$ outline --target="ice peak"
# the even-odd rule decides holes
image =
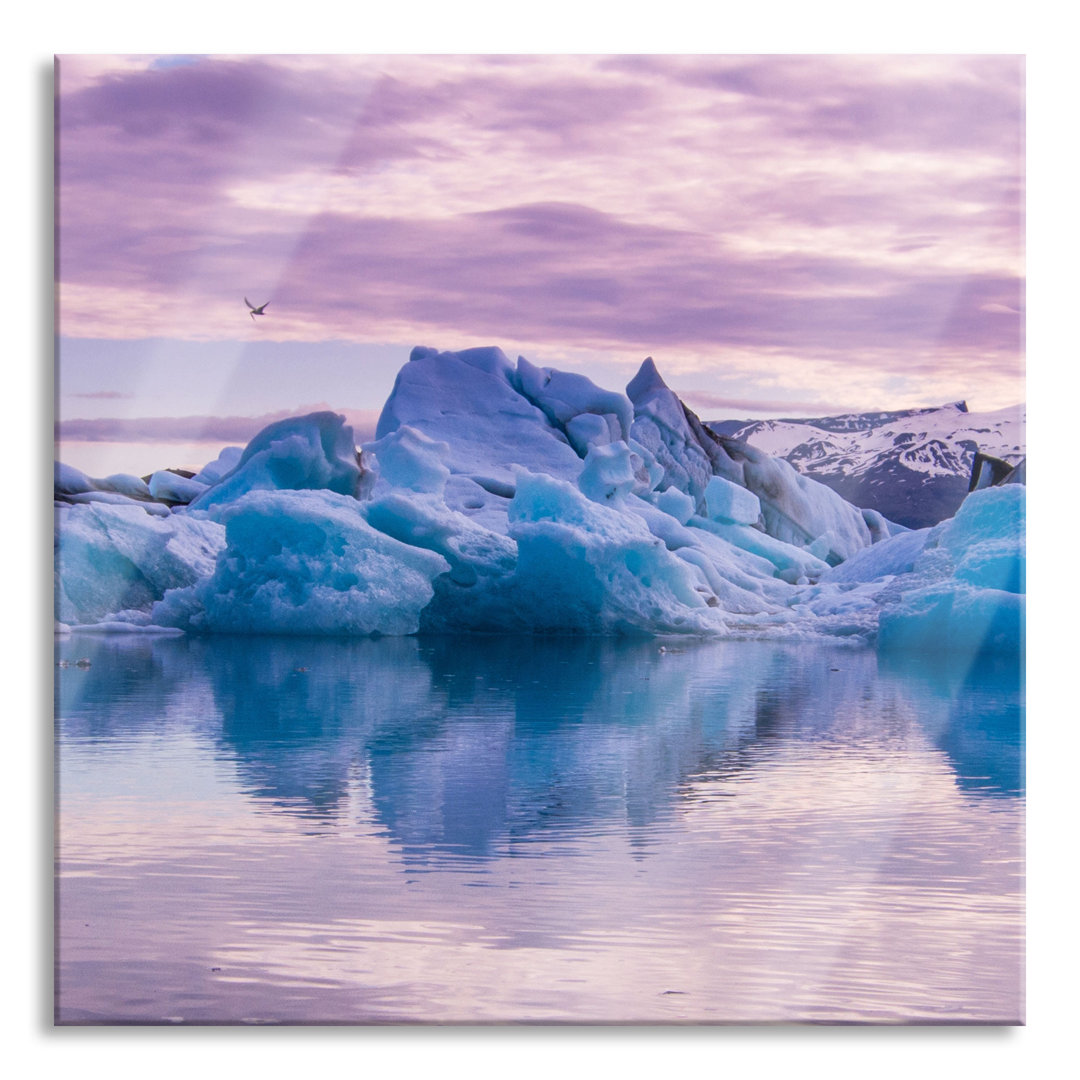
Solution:
[[[669,389],[659,373],[651,356],[648,356],[642,363],[637,373],[627,386],[626,391],[627,395],[635,404],[650,393],[660,389]]]

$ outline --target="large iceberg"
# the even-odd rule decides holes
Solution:
[[[196,474],[94,480],[67,466],[57,465],[57,619],[68,628],[128,626],[202,632],[338,634],[491,633],[844,635],[904,648],[972,640],[997,648],[1018,648],[1022,638],[1023,544],[1022,484],[973,492],[953,521],[912,533],[848,503],[830,489],[742,442],[713,435],[665,384],[649,358],[623,393],[602,389],[583,376],[510,360],[497,347],[445,353],[421,346],[400,372],[371,442],[358,447],[344,418],[327,411],[271,423],[245,449],[229,448]]]

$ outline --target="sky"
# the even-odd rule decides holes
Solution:
[[[965,398],[972,410],[987,411],[1024,401],[1024,60],[1014,55],[484,55],[266,56],[61,55],[57,67],[57,407],[60,458],[96,476],[202,463],[279,416],[325,407],[344,413],[364,440],[414,344],[450,349],[492,344],[541,365],[582,372],[606,388],[623,388],[646,356],[702,418],[805,416],[934,405]],[[244,299],[268,305],[262,317],[250,317]]]

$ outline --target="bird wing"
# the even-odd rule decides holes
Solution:
[[[248,307],[249,309],[254,310],[254,307],[246,297],[244,298],[244,302]]]

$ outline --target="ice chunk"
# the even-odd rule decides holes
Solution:
[[[126,506],[97,503],[67,507],[57,513],[55,562],[56,578],[56,617],[63,623],[76,625],[99,622],[124,609],[148,610],[153,601],[162,597],[167,589],[190,585],[211,573],[224,540],[224,529],[216,523],[169,513],[163,519],[145,512],[143,505],[127,501]]]
[[[222,449],[217,458],[204,466],[193,478],[197,482],[205,484],[209,486],[217,483],[237,466],[243,454],[243,448],[236,446],[230,446]]]
[[[738,483],[742,482],[741,467],[730,458],[717,439],[707,431],[697,418],[666,385],[649,356],[627,387],[627,394],[634,407],[631,435],[660,466],[663,471],[655,486],[662,488],[675,487],[691,495],[697,507],[701,507],[705,488],[713,475],[719,475]]]
[[[861,512],[828,488],[797,473],[786,461],[775,459],[745,443],[711,434],[665,384],[649,357],[626,389],[636,411],[631,433],[665,470],[659,488],[676,487],[694,497],[699,513],[711,515],[705,503],[705,490],[716,477],[748,490],[758,498],[765,530],[772,538],[804,548],[822,538],[828,541],[824,559],[833,566],[871,543],[871,532]],[[744,516],[750,504],[743,502]]]
[[[654,498],[654,503],[660,510],[674,518],[684,526],[694,516],[695,508],[695,503],[692,497],[676,488],[669,488],[656,494]]]
[[[871,543],[871,535],[862,512],[826,486],[800,474],[786,460],[771,457],[747,443],[724,439],[730,456],[741,463],[745,486],[757,495],[760,500],[765,527],[770,536],[796,546],[808,546],[820,538],[827,537],[830,546],[824,560],[835,565]]]
[[[986,540],[972,547],[962,555],[956,567],[955,576],[957,580],[984,588],[995,589],[1019,594],[1025,592],[1026,566],[1026,549],[1023,539],[1019,537],[1003,537],[995,540]]]
[[[718,476],[714,476],[709,480],[704,493],[707,516],[714,521],[736,524],[755,525],[761,516],[761,505],[758,497],[746,488]]]
[[[147,500],[152,498],[152,494],[146,482],[139,477],[127,474],[113,474],[105,478],[94,481],[100,490],[115,492],[136,500]]]
[[[610,415],[605,416],[592,413],[582,413],[571,418],[564,425],[567,438],[577,453],[583,458],[591,447],[607,444],[619,438],[619,434],[614,430]]]
[[[444,463],[451,456],[448,444],[430,438],[412,427],[402,426],[376,442],[367,444],[365,448],[375,456],[380,479],[390,486],[420,492],[442,493],[451,472]]]
[[[114,474],[102,479],[91,478],[79,470],[58,461],[54,463],[54,492],[59,502],[72,503],[97,501],[121,504],[133,501],[148,503],[154,498],[147,483],[139,477],[127,474]],[[155,512],[146,506],[147,512]]]
[[[875,544],[882,540],[908,531],[907,527],[891,521],[878,511],[873,509],[863,508],[861,512],[865,523],[870,533],[871,542]]]
[[[761,557],[773,566],[775,575],[790,584],[795,584],[801,579],[814,582],[829,570],[829,564],[808,550],[779,540],[751,526],[713,521],[707,518],[695,517],[690,522],[691,526],[709,532],[736,547]]]
[[[235,500],[251,490],[327,490],[350,496],[356,495],[362,480],[352,428],[345,423],[344,417],[332,412],[318,412],[304,416],[288,418],[271,424],[258,433],[246,447],[235,467],[216,484],[191,503],[193,509],[207,510]]]
[[[190,504],[208,489],[205,485],[169,470],[159,470],[151,475],[148,487],[151,495],[155,500],[177,504]]]
[[[824,579],[830,582],[856,582],[869,581],[911,572],[917,559],[925,546],[930,530],[923,529],[915,531],[905,531],[881,541],[856,553],[850,558],[829,571]]]
[[[708,604],[725,612],[742,613],[780,610],[791,600],[788,587],[777,575],[777,567],[761,555],[736,546],[703,529],[686,527],[670,514],[640,498],[632,498],[626,502],[627,509],[641,517],[653,535],[661,539],[669,551],[696,568],[703,580],[694,586]],[[659,498],[670,503],[676,495],[691,503],[690,497],[669,488]]]
[[[92,491],[65,496],[64,502],[69,504],[104,503],[126,506],[136,505],[144,512],[157,516],[168,517],[171,512],[169,506],[161,502],[147,501],[132,498],[114,491]]]
[[[450,568],[443,556],[398,541],[373,528],[362,515],[361,504],[345,494],[311,491],[253,491],[229,505],[222,513],[226,526],[226,547],[210,577],[189,588],[170,591],[153,609],[154,622],[193,631],[335,635],[408,634],[418,630],[420,613],[434,595],[433,580]]]
[[[375,529],[408,545],[436,552],[446,560],[449,570],[433,579],[434,597],[421,613],[420,630],[428,632],[487,631],[521,628],[508,582],[516,566],[517,544],[506,535],[506,511],[503,507],[501,532],[484,526],[485,514],[477,519],[451,509],[435,494],[393,491],[375,497],[361,507],[366,519]]]
[[[92,491],[96,489],[94,481],[88,476],[76,468],[65,464],[59,461],[54,461],[54,491],[63,494],[72,494]]]
[[[519,357],[516,374],[516,383],[522,394],[539,407],[553,424],[566,432],[578,453],[584,456],[588,446],[600,442],[626,441],[633,419],[633,407],[625,395],[600,388],[584,375],[536,367],[523,357]],[[596,417],[601,423],[591,420],[574,425],[572,431],[569,425],[585,416]]]
[[[926,651],[1019,652],[1023,646],[1025,621],[1025,597],[1015,593],[975,587],[962,582],[954,581],[906,593],[901,604],[883,609],[879,623],[879,643],[882,648]]]
[[[955,565],[954,576],[958,581],[979,587],[1018,593],[1024,592],[1026,572],[1025,520],[1026,488],[1018,483],[976,491],[967,497],[954,518],[938,526],[935,532],[937,546],[950,554]]]
[[[512,495],[515,464],[567,479],[576,479],[581,470],[581,461],[562,431],[514,385],[515,370],[500,349],[476,349],[456,353],[417,348],[399,373],[376,426],[377,441],[403,426],[409,426],[435,441],[446,443],[450,451],[445,463],[452,474],[471,476],[489,490],[496,484]]]
[[[588,452],[583,470],[578,482],[581,491],[592,501],[620,504],[633,489],[636,481],[631,452],[625,441],[612,444],[593,446]]]
[[[954,517],[938,526],[938,543],[954,554],[964,553],[976,544],[1008,538],[1023,538],[1025,527],[1026,487],[1020,484],[1011,484],[975,492],[967,497]]]
[[[511,588],[517,614],[533,630],[549,632],[624,633],[715,632],[723,629],[723,619],[697,589],[703,578],[695,568],[670,552],[638,517],[588,499],[572,485],[556,478],[520,471],[510,511],[511,536],[518,544],[518,561]]]
[[[924,550],[914,564],[910,587],[895,598],[884,593],[879,626],[879,644],[884,648],[963,651],[1020,651],[1024,642],[1025,514],[1026,497],[1024,485],[1014,484],[977,490],[968,495],[955,517],[931,529]],[[905,579],[900,579],[891,587],[903,587]]]

